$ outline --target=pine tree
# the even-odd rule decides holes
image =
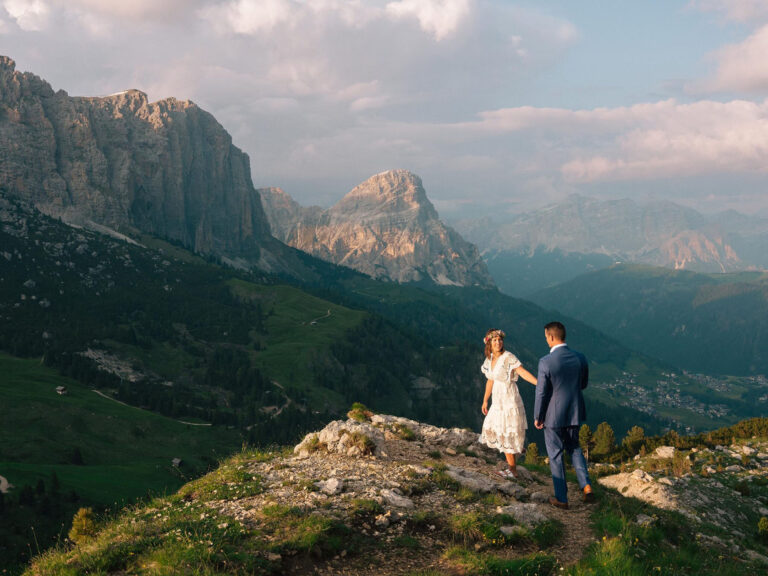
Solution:
[[[628,432],[622,442],[622,446],[626,447],[631,453],[635,453],[644,441],[645,437],[643,428],[638,426],[633,426]]]
[[[596,429],[594,437],[594,447],[593,454],[596,456],[604,457],[609,455],[615,451],[616,447],[614,431],[607,422],[602,422]]]

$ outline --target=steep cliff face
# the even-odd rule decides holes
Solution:
[[[271,236],[258,194],[252,186],[248,156],[233,145],[227,131],[210,115],[191,102],[168,99],[150,104],[145,93],[130,90],[102,98],[69,97],[64,91],[54,92],[48,84],[33,74],[16,72],[14,61],[0,55],[0,190],[32,202],[42,211],[77,225],[91,222],[121,230],[137,230],[172,239],[199,252],[241,259],[268,269],[278,264],[280,247]]]
[[[456,232],[441,222],[435,209],[428,199],[419,177],[405,170],[394,170],[375,175],[355,188],[333,207],[324,211],[317,208],[302,208],[281,191],[262,190],[263,201],[276,236],[288,244],[325,260],[353,268],[370,276],[400,282],[430,281],[442,285],[494,285],[475,246],[467,242]]]

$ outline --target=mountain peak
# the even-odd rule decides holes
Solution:
[[[492,286],[493,282],[476,248],[440,221],[436,210],[428,199],[420,178],[407,170],[390,170],[373,176],[353,189],[333,207],[324,211],[318,207],[302,208],[280,193],[269,190],[261,190],[262,202],[274,235],[288,244],[320,258],[355,269],[370,276],[400,282],[432,282],[443,285],[469,285]]]
[[[0,69],[4,69],[14,73],[16,65],[15,61],[8,56],[0,55]]]
[[[354,188],[338,203],[331,209],[332,213],[343,213],[348,216],[353,213],[358,217],[375,217],[384,211],[388,214],[416,211],[423,212],[425,217],[438,218],[436,210],[428,199],[420,177],[405,169],[394,169],[376,174]]]

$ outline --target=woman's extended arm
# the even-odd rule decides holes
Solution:
[[[521,366],[515,369],[516,373],[525,380],[535,386],[537,383],[537,379],[528,371]]]
[[[483,415],[487,415],[488,411],[488,407],[487,406],[489,398],[490,400],[493,384],[493,380],[487,380],[484,397],[483,402],[481,409]]]

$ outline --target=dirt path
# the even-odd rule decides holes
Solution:
[[[453,562],[445,559],[444,554],[451,541],[440,535],[426,531],[414,535],[420,544],[415,550],[385,544],[362,555],[344,558],[337,558],[325,563],[304,562],[292,567],[292,573],[304,575],[343,576],[407,576],[420,571],[434,571],[445,576],[465,576],[465,572]],[[558,567],[566,568],[575,564],[582,558],[588,547],[597,539],[591,527],[590,514],[595,505],[582,503],[578,485],[569,483],[570,508],[564,511],[546,504],[541,505],[547,516],[562,523],[564,531],[557,543],[547,549],[540,549],[533,543],[519,543],[502,548],[489,549],[485,552],[503,558],[512,559],[540,552],[555,557]],[[551,494],[551,478],[545,474],[532,473],[535,483],[543,489],[548,488]]]
[[[574,564],[580,560],[586,549],[596,539],[591,526],[590,515],[595,504],[585,504],[581,501],[579,487],[574,484],[569,484],[570,510],[562,510],[552,507],[548,512],[549,516],[562,522],[564,529],[563,535],[557,544],[547,551],[555,556],[561,565],[566,566]]]
[[[141,408],[137,407],[118,400],[115,398],[101,392],[102,391],[94,390],[92,391],[104,398],[125,406],[139,410],[144,410]],[[177,422],[188,425],[193,426],[212,426],[212,423],[196,423],[180,420],[174,420]]]

